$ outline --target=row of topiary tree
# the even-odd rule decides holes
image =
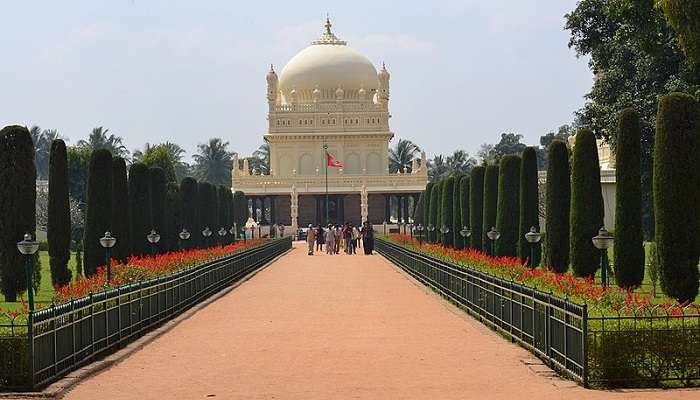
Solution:
[[[520,155],[509,155],[501,158],[499,165],[478,166],[472,169],[469,176],[453,175],[427,185],[417,204],[415,220],[426,227],[426,241],[460,249],[466,246],[491,253],[492,242],[487,235],[492,226],[500,233],[493,250],[497,256],[518,256],[523,261],[530,257],[530,245],[524,238],[532,226],[539,231],[537,156],[535,149],[530,147]],[[658,109],[654,170],[654,203],[656,218],[656,238],[661,270],[661,285],[666,294],[681,301],[692,301],[698,294],[698,264],[700,252],[700,106],[694,97],[678,92],[660,98]],[[604,211],[598,155],[594,132],[583,128],[577,134],[572,154],[563,141],[554,140],[548,149],[544,231],[545,266],[561,273],[571,270],[578,277],[593,277],[599,267],[601,253],[591,242],[603,225]],[[645,263],[642,228],[641,146],[639,117],[632,108],[620,112],[616,153],[616,202],[614,260],[616,282],[621,287],[631,289],[639,287],[644,279]],[[460,233],[464,226],[472,232],[466,242]],[[443,227],[450,229],[446,235],[440,231]]]
[[[128,169],[124,158],[114,157],[106,150],[94,150],[91,155],[87,183],[86,215],[83,239],[84,257],[84,273],[89,276],[96,273],[98,266],[105,264],[105,250],[100,244],[100,239],[109,231],[117,240],[111,254],[113,259],[124,262],[131,256],[170,252],[182,248],[200,248],[233,242],[232,228],[235,224],[241,230],[248,218],[247,200],[241,191],[233,193],[226,187],[185,177],[180,185],[169,183],[163,169],[134,162]],[[7,301],[16,301],[17,296],[27,290],[22,260],[16,246],[25,233],[33,234],[35,230],[36,176],[32,138],[26,127],[10,126],[0,129],[0,181],[4,184],[0,195],[0,288]],[[67,266],[70,258],[71,226],[68,173],[70,166],[65,144],[61,139],[53,140],[50,153],[47,235],[52,283],[56,286],[63,286],[71,281],[71,272]],[[146,237],[153,230],[160,234],[160,240],[153,246]],[[179,239],[183,229],[191,233],[188,240]],[[212,234],[206,238],[202,233],[207,227]],[[225,236],[218,235],[222,228],[226,230]]]

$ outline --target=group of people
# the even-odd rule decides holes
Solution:
[[[374,248],[374,232],[372,227],[368,222],[364,222],[361,228],[359,228],[353,224],[347,222],[342,225],[334,225],[330,224],[326,227],[309,225],[307,233],[308,255],[314,255],[314,250],[323,252],[325,244],[326,254],[340,254],[341,248],[347,255],[356,254],[357,248],[361,247],[364,251],[364,255],[372,255]]]

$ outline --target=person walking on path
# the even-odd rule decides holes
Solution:
[[[339,254],[339,252],[342,240],[342,231],[340,227],[341,226],[336,225],[334,230],[335,242],[334,254]]]
[[[316,233],[311,224],[309,224],[307,232],[308,256],[309,255],[313,255],[314,253],[314,248],[316,237]]]
[[[352,228],[351,228],[349,223],[346,223],[344,226],[343,232],[345,248],[345,254],[349,254],[348,255],[352,254]]]
[[[361,232],[363,241],[363,247],[365,255],[372,255],[373,250],[374,246],[374,234],[373,229],[369,222],[365,221]]]
[[[316,250],[322,252],[325,241],[324,228],[320,225],[319,225],[316,230]]]
[[[356,254],[356,249],[360,246],[360,242],[361,234],[360,230],[357,226],[353,225],[352,224],[353,244],[353,254]]]
[[[329,224],[328,228],[325,232],[326,252],[328,254],[334,254],[335,252],[335,232],[333,226]]]

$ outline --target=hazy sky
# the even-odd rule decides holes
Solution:
[[[397,137],[413,140],[431,155],[463,148],[473,155],[483,142],[496,143],[503,131],[523,133],[527,143],[537,144],[539,136],[573,119],[572,112],[581,106],[592,81],[585,59],[577,59],[568,46],[568,32],[563,30],[563,15],[575,7],[576,0],[452,0],[415,3],[372,0],[338,1],[147,1],[143,0],[29,1],[0,0],[3,18],[0,28],[0,126],[17,123],[58,129],[72,144],[87,136],[94,126],[104,126],[124,138],[129,150],[168,140],[181,144],[190,154],[210,137],[221,137],[231,143],[231,149],[247,156],[261,144],[266,127],[266,72],[272,62],[279,72],[287,61],[320,35],[326,12],[330,13],[334,32],[378,65],[385,61],[391,74],[391,128]]]

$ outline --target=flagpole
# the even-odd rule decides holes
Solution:
[[[328,147],[324,139],[323,149],[324,147],[325,159],[325,214],[325,225],[329,225],[329,206],[328,183],[328,153],[327,149]]]

